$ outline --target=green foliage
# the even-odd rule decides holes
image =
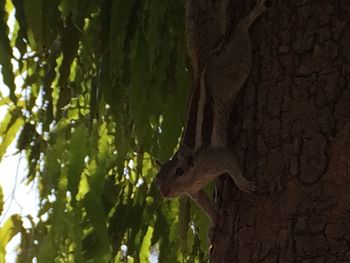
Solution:
[[[1,1],[0,4],[0,40],[1,38],[0,45],[0,63],[2,67],[2,68],[1,72],[3,77],[4,83],[9,87],[10,91],[10,97],[15,103],[16,101],[16,97],[14,94],[15,91],[14,76],[13,70],[11,62],[12,54],[12,50],[9,41],[8,36],[7,36],[9,32],[8,27],[6,23],[8,18],[8,15],[5,9],[5,1]]]
[[[7,244],[15,235],[19,233],[22,227],[22,223],[21,219],[19,215],[12,215],[4,224],[0,229],[0,263],[4,263],[5,261],[6,251],[5,249]]]
[[[4,198],[3,191],[0,185],[0,216],[2,214],[4,206]]]
[[[205,216],[198,209],[191,212],[189,200],[171,201],[164,201],[152,182],[156,171],[153,166],[152,157],[165,160],[171,156],[177,144],[183,125],[187,99],[190,89],[190,77],[187,71],[184,34],[184,1],[68,0],[7,0],[0,3],[0,63],[4,83],[10,90],[8,98],[0,94],[0,105],[8,106],[8,113],[0,123],[0,160],[4,155],[9,145],[17,138],[17,148],[25,152],[28,162],[28,182],[35,179],[39,182],[40,208],[38,221],[27,217],[31,224],[25,230],[18,215],[11,217],[0,230],[0,262],[4,260],[6,244],[18,233],[22,236],[18,252],[18,262],[30,262],[35,258],[40,262],[148,262],[151,251],[159,255],[159,262],[195,262],[206,260],[206,233],[199,232],[198,224],[205,225]],[[15,78],[23,80],[21,86],[15,86]],[[14,24],[9,24],[9,16],[14,15]],[[2,195],[0,191],[0,212],[3,205]]]

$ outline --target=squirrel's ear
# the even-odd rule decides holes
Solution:
[[[159,171],[160,169],[163,164],[158,160],[153,161],[155,162],[156,166],[156,167]]]

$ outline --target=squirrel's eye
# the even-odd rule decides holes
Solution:
[[[180,176],[184,174],[184,170],[183,169],[179,167],[179,168],[176,169],[175,174],[176,176]]]

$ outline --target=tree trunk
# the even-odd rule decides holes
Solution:
[[[231,117],[230,140],[240,159],[243,172],[246,177],[258,181],[259,191],[250,195],[238,191],[228,176],[222,176],[217,183],[216,207],[219,217],[212,239],[211,262],[350,262],[350,67],[350,0],[313,1],[309,0],[278,0],[267,3],[268,11],[251,27],[254,66],[237,102]],[[231,14],[238,15],[230,20],[234,21],[249,12],[255,1],[237,1],[231,4]]]

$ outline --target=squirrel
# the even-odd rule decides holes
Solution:
[[[213,226],[216,220],[216,214],[210,200],[203,189],[205,185],[224,173],[228,173],[239,189],[249,193],[257,190],[254,182],[250,181],[243,176],[236,156],[227,146],[227,126],[232,107],[238,93],[243,86],[250,73],[252,59],[249,29],[252,24],[266,9],[264,0],[257,0],[253,10],[245,17],[239,21],[230,37],[225,43],[220,42],[226,30],[225,24],[221,22],[222,18],[217,14],[222,14],[226,11],[227,0],[188,0],[186,20],[187,36],[187,44],[193,68],[193,86],[188,109],[186,125],[180,143],[179,148],[172,158],[164,164],[160,164],[159,171],[155,179],[163,197],[170,198],[187,195],[207,214]],[[209,134],[207,129],[210,127]]]

